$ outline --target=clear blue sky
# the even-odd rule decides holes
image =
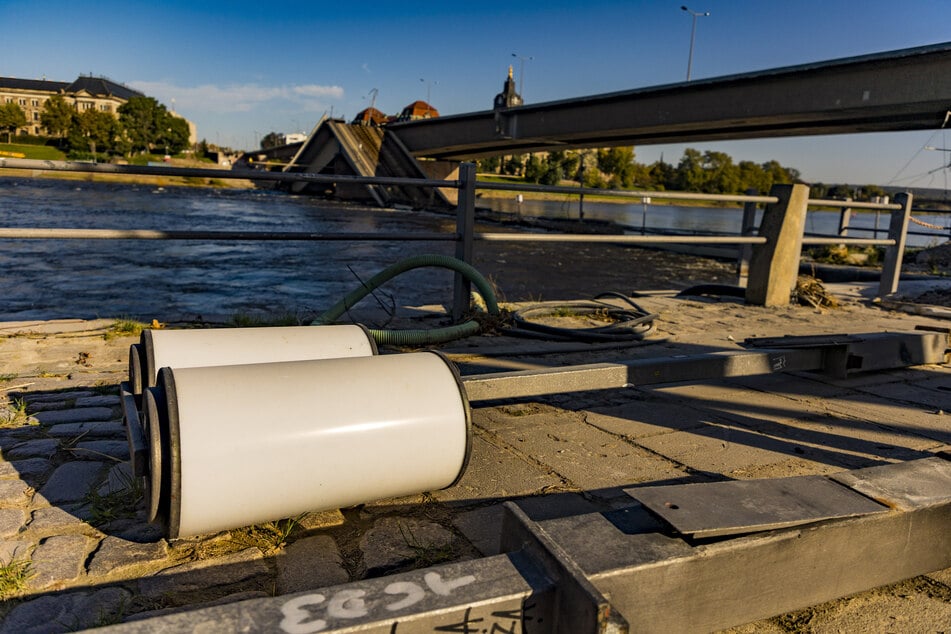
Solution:
[[[692,17],[680,9],[683,0],[497,2],[493,0],[432,2],[324,1],[80,0],[0,1],[0,76],[70,81],[80,74],[102,75],[144,91],[197,124],[200,139],[246,149],[268,131],[308,131],[324,112],[350,117],[371,103],[371,90],[377,88],[376,107],[395,114],[411,101],[427,98],[444,114],[488,110],[512,63],[528,104],[676,82],[685,79]],[[951,41],[951,0],[689,0],[690,9],[712,14],[698,19],[692,74],[697,79]],[[923,146],[951,147],[944,131],[752,141],[690,146],[726,151],[737,160],[779,160],[813,182],[887,183],[945,187],[949,171],[940,169],[948,153],[922,150]],[[636,160],[649,163],[660,156],[676,165],[685,146],[638,146]]]

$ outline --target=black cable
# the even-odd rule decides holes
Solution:
[[[554,305],[540,305],[527,307],[512,313],[514,328],[509,333],[514,335],[542,337],[549,339],[582,341],[587,342],[609,342],[643,340],[655,330],[654,321],[659,315],[648,312],[634,302],[629,296],[615,292],[608,292],[597,295],[594,299],[561,303]],[[557,315],[569,310],[572,315],[595,315],[612,319],[614,323],[604,326],[581,328],[568,328],[545,325],[531,320],[543,317]],[[608,297],[623,300],[629,307],[622,307],[615,304],[598,300]]]

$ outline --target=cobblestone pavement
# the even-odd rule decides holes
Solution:
[[[951,444],[951,366],[927,366],[833,380],[801,373],[523,399],[474,409],[473,454],[465,476],[453,488],[344,509],[310,513],[295,519],[186,539],[165,540],[158,528],[145,522],[143,485],[131,477],[116,387],[126,376],[127,350],[135,337],[110,332],[111,321],[0,324],[0,633],[68,631],[147,617],[192,607],[300,591],[497,552],[502,501],[517,500],[534,520],[617,508],[631,502],[621,488],[647,482],[679,483],[826,473],[929,456]],[[822,313],[807,307],[756,308],[727,299],[682,298],[657,293],[637,301],[658,316],[654,345],[594,348],[505,337],[476,337],[445,349],[465,373],[505,368],[550,366],[734,349],[747,337],[908,330],[919,324],[948,327],[949,321],[885,310],[859,301]],[[951,569],[735,629],[739,632],[940,631],[951,622]],[[279,414],[280,405],[262,396],[262,420]]]

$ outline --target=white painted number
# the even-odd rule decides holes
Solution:
[[[281,629],[289,634],[309,634],[322,631],[327,627],[326,621],[319,619],[312,619],[312,614],[303,607],[319,605],[325,601],[325,597],[320,594],[308,594],[293,599],[284,604],[281,610],[284,617],[280,625]]]
[[[384,589],[385,593],[391,595],[406,594],[405,598],[401,600],[386,606],[387,611],[393,611],[400,610],[415,604],[425,597],[425,590],[418,584],[411,582],[394,582]]]

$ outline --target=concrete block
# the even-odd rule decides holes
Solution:
[[[499,441],[488,438],[477,432],[473,439],[472,455],[467,469],[458,483],[450,488],[432,492],[433,497],[440,502],[469,504],[515,496],[527,495],[541,491],[549,487],[562,485],[562,481],[546,469],[527,459],[523,458]]]
[[[498,434],[506,443],[517,447],[521,445],[536,460],[567,480],[569,485],[583,489],[596,489],[645,481],[677,478],[684,475],[676,465],[622,439],[585,424],[576,422],[553,422],[545,426],[533,426],[525,428],[498,430]]]

